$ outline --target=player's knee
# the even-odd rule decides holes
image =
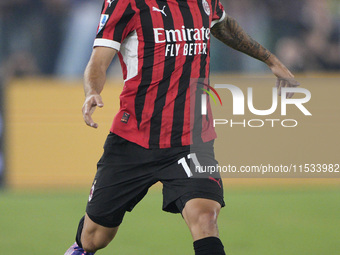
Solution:
[[[190,220],[190,222],[188,225],[194,240],[202,239],[202,238],[214,236],[218,237],[217,217],[217,213],[213,210],[205,210],[200,212],[200,213]]]
[[[184,216],[188,224],[194,226],[216,226],[217,220],[218,215],[220,210],[220,206],[217,202],[204,200],[198,200],[194,201],[194,200],[188,202],[183,212],[183,216]]]
[[[217,227],[217,213],[215,210],[211,209],[212,210],[206,210],[202,212],[199,213],[196,218],[196,226],[203,229],[213,229]]]
[[[99,250],[100,249],[104,248],[109,244],[111,240],[110,239],[100,238],[97,236],[93,234],[94,235],[86,235],[82,236],[82,244],[83,248],[85,251],[93,253]]]

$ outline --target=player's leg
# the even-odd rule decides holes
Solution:
[[[194,243],[195,255],[225,255],[224,247],[219,237],[217,222],[217,218],[221,208],[224,204],[223,197],[222,180],[219,178],[220,187],[217,182],[210,179],[189,178],[185,179],[163,181],[163,189],[164,199],[163,210],[176,213],[177,212],[181,213],[191,232]],[[181,196],[174,201],[172,197],[181,192],[183,192]]]
[[[76,242],[66,251],[65,255],[81,255],[86,254],[90,255],[95,253],[98,250],[106,247],[112,240],[116,234],[118,230],[118,226],[110,228],[102,226],[96,223],[89,218],[87,214],[83,217],[82,217],[79,223],[76,235]]]
[[[189,200],[186,204],[182,212],[182,215],[191,232],[194,242],[195,255],[223,255],[225,254],[223,245],[219,237],[217,222],[217,218],[221,207],[220,203],[213,200],[198,198]]]
[[[136,204],[144,197],[147,192],[149,187],[155,182],[152,177],[152,172],[147,166],[151,158],[150,151],[127,141],[114,134],[110,134],[105,142],[103,155],[99,161],[97,172],[91,190],[86,209],[86,215],[80,220],[76,237],[76,243],[64,255],[93,254],[98,250],[107,246],[114,237],[124,217],[126,211],[131,211]],[[140,164],[145,164],[142,172],[140,168]]]
[[[195,255],[225,255],[224,249],[219,237],[217,225],[217,217],[221,208],[225,205],[223,198],[223,187],[222,180],[218,172],[214,173],[204,172],[197,170],[196,165],[203,166],[216,166],[218,162],[215,159],[213,147],[213,141],[195,146],[189,148],[177,149],[173,148],[171,152],[176,155],[174,164],[169,164],[169,166],[160,172],[161,180],[163,184],[163,210],[175,213],[181,213],[187,224],[191,232],[194,241]]]

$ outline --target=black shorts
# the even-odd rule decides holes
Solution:
[[[196,169],[194,163],[208,166],[218,164],[214,156],[213,141],[201,144],[200,146],[188,146],[159,149],[147,149],[126,140],[110,132],[104,146],[104,152],[97,165],[97,172],[91,190],[86,210],[89,217],[96,223],[106,227],[116,227],[121,223],[126,211],[131,211],[134,207],[146,194],[149,188],[154,184],[159,181],[163,184],[163,210],[174,213],[181,213],[187,201],[194,198],[204,198],[213,200],[219,202],[223,208],[224,205],[222,180],[218,174],[213,176],[209,174],[207,175]]]

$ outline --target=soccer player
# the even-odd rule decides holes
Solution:
[[[192,166],[216,166],[217,162],[214,157],[213,144],[216,135],[214,131],[210,106],[208,101],[206,115],[200,115],[201,94],[209,88],[210,36],[211,34],[229,46],[264,62],[278,78],[277,86],[297,86],[293,76],[276,57],[246,34],[234,19],[227,15],[218,0],[106,0],[103,6],[92,55],[85,71],[84,79],[85,101],[82,109],[85,123],[94,129],[99,126],[91,119],[95,108],[104,106],[100,95],[105,83],[107,69],[115,55],[119,57],[123,71],[124,85],[120,98],[120,109],[115,117],[104,147],[104,152],[97,166],[97,173],[94,179],[84,217],[80,220],[75,242],[65,254],[93,254],[98,250],[107,246],[116,234],[126,211],[130,211],[146,194],[150,186],[159,181],[163,184],[163,210],[174,213],[181,213],[191,232],[196,255],[221,255],[225,253],[217,228],[217,219],[220,209],[224,206],[222,181],[219,175],[206,175],[195,170]]]

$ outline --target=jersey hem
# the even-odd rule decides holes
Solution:
[[[140,139],[131,139],[131,137],[127,135],[123,130],[122,133],[119,129],[115,128],[111,128],[110,131],[111,132],[119,136],[128,141],[136,144],[144,148],[149,149],[153,149],[160,148],[164,149],[168,148],[181,147],[194,145],[192,142],[183,144],[180,146],[172,146],[168,144],[162,144],[164,143],[156,144],[150,144]],[[214,132],[209,135],[207,135],[201,139],[205,143],[213,140],[217,138],[217,136],[215,132]],[[139,136],[137,137],[141,137],[143,136]]]

